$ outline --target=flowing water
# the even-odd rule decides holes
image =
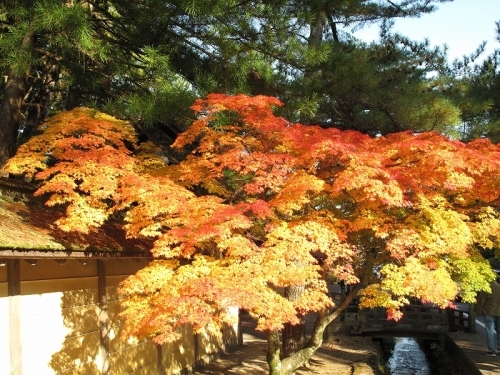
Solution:
[[[403,337],[402,338],[396,337],[395,339],[395,345],[387,364],[391,375],[432,375],[428,362],[424,353],[415,339]]]

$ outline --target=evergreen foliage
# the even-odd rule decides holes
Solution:
[[[490,55],[485,57],[483,61],[478,64],[474,62],[481,56],[484,47],[484,43],[474,52],[460,60],[454,61],[452,67],[452,75],[457,82],[449,88],[462,114],[462,137],[466,140],[471,140],[481,137],[485,137],[490,139],[496,143],[500,142],[500,48],[496,48]],[[497,31],[497,39],[500,43],[500,21],[496,23]]]
[[[188,108],[195,98],[212,92],[278,95],[286,104],[280,113],[292,120],[308,124],[359,130],[374,135],[410,129],[416,131],[434,130],[458,137],[457,124],[466,123],[466,137],[473,138],[482,132],[473,131],[480,123],[486,137],[493,133],[497,123],[491,105],[495,102],[494,89],[482,90],[482,85],[495,86],[496,58],[492,57],[487,64],[471,73],[472,86],[457,77],[457,71],[447,66],[445,52],[391,33],[391,20],[400,17],[416,17],[434,11],[435,5],[449,0],[404,0],[389,2],[376,0],[336,1],[311,0],[247,1],[226,0],[165,2],[157,0],[137,2],[125,1],[42,0],[38,1],[7,1],[0,5],[0,70],[18,86],[14,91],[4,83],[0,88],[6,108],[1,108],[0,165],[14,153],[16,135],[22,130],[20,142],[29,138],[36,127],[49,114],[83,105],[100,109],[117,116],[133,120],[141,126],[148,127],[166,124],[182,130],[194,119]],[[375,22],[381,23],[381,41],[368,45],[353,38],[343,27],[359,28]]]

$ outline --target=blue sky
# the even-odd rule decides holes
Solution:
[[[456,0],[450,3],[437,4],[438,10],[433,13],[424,15],[420,18],[406,19],[397,19],[394,30],[415,40],[429,39],[432,45],[441,46],[447,43],[449,59],[452,60],[474,51],[482,41],[487,41],[486,54],[490,54],[495,49],[500,49],[500,44],[495,38],[495,21],[500,21],[500,0]],[[378,25],[358,31],[355,36],[368,42],[378,39]]]

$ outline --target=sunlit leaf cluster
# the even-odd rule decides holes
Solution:
[[[257,320],[259,330],[281,329],[285,323],[298,323],[299,315],[333,306],[327,290],[327,281],[340,281],[361,287],[361,307],[385,307],[390,318],[399,319],[401,306],[416,298],[445,308],[460,292],[465,300],[472,301],[477,291],[486,289],[494,274],[477,249],[484,248],[498,249],[500,186],[500,148],[483,139],[465,144],[433,132],[419,134],[407,132],[373,138],[357,132],[294,124],[273,114],[273,109],[282,105],[275,97],[212,94],[195,102],[196,121],[172,146],[190,152],[178,165],[159,165],[153,147],[137,147],[130,125],[82,109],[60,115],[47,124],[44,133],[25,144],[7,166],[11,172],[32,174],[43,183],[37,194],[49,194],[48,204],[67,204],[67,218],[58,224],[68,230],[87,230],[102,223],[110,214],[121,213],[129,237],[149,236],[155,240],[152,254],[159,259],[122,283],[128,334],[153,337],[158,343],[175,340],[179,328],[187,324],[199,332],[233,322],[228,309],[235,306],[245,309]],[[295,302],[284,297],[283,289],[299,285],[305,290]]]

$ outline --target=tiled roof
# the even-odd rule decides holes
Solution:
[[[152,241],[148,239],[126,239],[120,220],[109,220],[99,229],[88,234],[84,234],[73,232],[64,232],[53,223],[64,214],[64,209],[60,207],[49,207],[44,205],[44,200],[32,197],[32,193],[35,189],[33,185],[9,179],[0,178],[0,257],[8,251],[17,253],[21,252],[46,251],[82,252],[89,252],[108,253],[112,256],[142,253],[147,256],[152,246]]]

